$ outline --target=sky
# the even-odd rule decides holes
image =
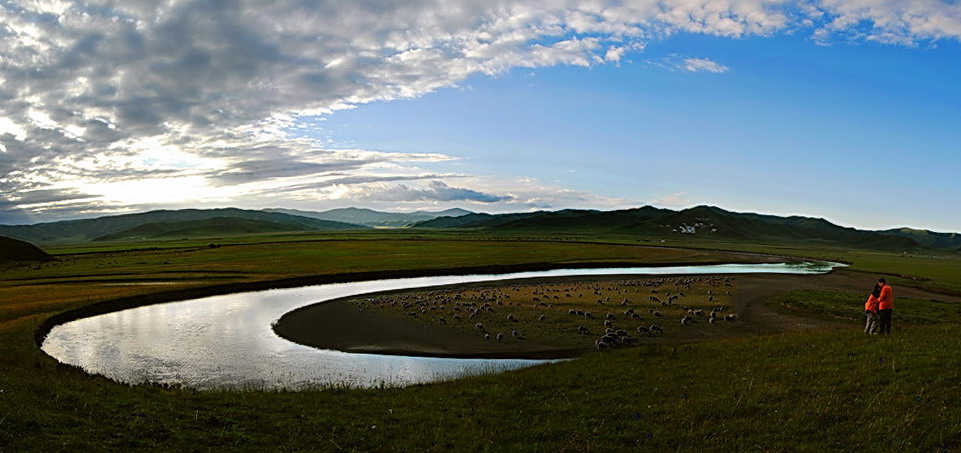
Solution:
[[[390,211],[437,210],[455,207],[490,213],[581,208],[608,210],[651,205],[675,209],[708,204],[739,212],[822,217],[841,225],[873,230],[906,226],[961,233],[961,183],[961,29],[961,3],[954,0],[767,0],[509,1],[505,0],[301,1],[107,1],[1,0],[0,5],[0,224],[25,224],[163,209],[227,207],[320,210],[352,206]]]

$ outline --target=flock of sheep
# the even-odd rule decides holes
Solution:
[[[562,341],[603,350],[636,344],[643,338],[662,335],[668,325],[672,324],[680,328],[703,322],[710,324],[720,321],[734,322],[738,316],[727,312],[724,305],[734,281],[731,276],[690,276],[653,278],[619,281],[496,286],[489,286],[467,289],[443,289],[372,297],[355,302],[365,309],[392,310],[416,319],[471,331],[491,342],[525,341],[528,332],[535,338],[546,341]]]

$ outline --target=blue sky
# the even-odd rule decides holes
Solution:
[[[738,211],[823,217],[841,225],[875,229],[903,226],[961,232],[958,144],[961,140],[961,5],[941,0],[772,2],[761,0],[598,1],[588,5],[561,0],[377,2],[313,2],[291,0],[272,3],[105,1],[96,9],[74,1],[7,2],[0,6],[0,121],[0,223],[27,223],[165,208],[216,207],[324,209],[353,206],[395,211],[459,207],[487,213],[572,208],[617,209],[651,204],[675,209],[704,204]]]
[[[332,115],[306,134],[336,140],[332,145],[404,152],[435,152],[459,157],[459,161],[438,163],[439,171],[455,171],[466,166],[474,173],[534,179],[579,191],[678,208],[700,204],[717,205],[735,210],[826,217],[844,225],[873,228],[909,225],[961,232],[961,215],[950,208],[959,195],[961,127],[961,65],[949,64],[961,58],[957,42],[909,47],[872,43],[841,43],[824,47],[799,36],[739,39],[679,35],[650,45],[618,65],[518,69],[496,77],[479,76],[417,99],[375,103]],[[729,68],[723,73],[682,71],[662,66],[692,56],[708,58]]]

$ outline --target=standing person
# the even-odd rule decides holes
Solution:
[[[878,312],[879,303],[878,298],[881,293],[881,285],[876,283],[865,304],[866,323],[865,328],[865,334],[872,335],[878,333],[879,321],[879,316]]]
[[[890,334],[894,298],[891,286],[887,285],[885,278],[879,278],[878,283],[881,287],[880,294],[878,298],[879,329],[882,334]]]

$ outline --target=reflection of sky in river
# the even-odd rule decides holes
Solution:
[[[399,385],[434,381],[472,374],[502,371],[543,363],[535,360],[451,359],[358,354],[316,349],[292,343],[275,335],[270,324],[284,314],[299,307],[331,299],[379,291],[503,279],[581,275],[598,275],[728,273],[822,273],[831,269],[826,265],[753,264],[669,267],[561,270],[507,274],[431,277],[334,284],[226,295],[140,307],[79,320],[55,327],[44,342],[43,350],[60,361],[127,383],[151,382],[183,385],[200,389],[286,388],[295,389],[311,386],[338,385],[360,386]]]

